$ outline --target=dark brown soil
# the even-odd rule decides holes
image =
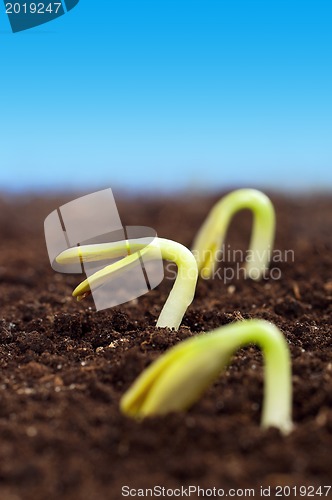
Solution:
[[[255,496],[260,497],[260,486],[323,486],[332,484],[332,356],[331,351],[332,329],[332,198],[327,196],[296,198],[274,196],[278,217],[276,248],[295,250],[295,261],[272,264],[282,272],[279,280],[267,279],[258,283],[241,279],[224,284],[222,280],[199,281],[194,303],[188,310],[179,333],[155,329],[156,319],[172,284],[167,279],[155,290],[135,301],[107,311],[95,312],[91,298],[78,304],[70,295],[80,277],[54,273],[48,261],[43,233],[43,218],[66,200],[4,197],[0,199],[0,472],[0,500],[36,499],[116,500],[121,498],[121,487],[144,488],[158,485],[170,488],[189,485],[211,488],[238,489],[255,488]],[[143,369],[172,345],[186,338],[242,318],[263,318],[274,322],[285,334],[292,353],[294,398],[293,417],[297,427],[288,437],[282,437],[276,429],[262,430],[259,425],[262,399],[262,358],[258,349],[251,347],[239,351],[229,369],[188,413],[171,415],[138,423],[120,415],[119,398]],[[217,197],[195,197],[194,201],[185,196],[181,198],[153,200],[121,198],[118,204],[123,223],[129,225],[148,225],[157,230],[159,236],[175,239],[189,246],[200,224]],[[245,249],[250,236],[250,216],[242,213],[234,220],[228,240],[232,247]]]

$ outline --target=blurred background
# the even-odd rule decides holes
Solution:
[[[0,46],[1,76],[0,111],[0,192],[34,191],[38,192],[84,190],[88,192],[106,186],[134,193],[191,191],[225,189],[240,185],[283,190],[329,190],[332,186],[332,3],[325,1],[273,1],[169,0],[165,1],[109,0],[93,1],[81,0],[77,7],[63,17],[37,28],[12,35],[3,3],[0,10]]]

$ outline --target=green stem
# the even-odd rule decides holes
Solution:
[[[247,276],[257,280],[261,278],[268,266],[273,246],[275,230],[275,214],[273,206],[268,197],[260,191],[252,189],[241,189],[232,192],[223,198],[213,207],[198,233],[193,244],[192,251],[195,256],[198,266],[199,271],[204,278],[211,277],[214,265],[217,259],[217,253],[223,246],[228,228],[232,218],[239,210],[248,209],[252,211],[254,217],[252,234],[249,249],[249,254],[250,260],[246,263],[245,268]]]
[[[165,327],[178,329],[184,315],[194,296],[198,275],[197,265],[194,256],[185,246],[173,241],[161,238],[157,238],[148,244],[145,239],[127,240],[109,244],[88,245],[72,248],[61,253],[56,259],[59,264],[69,264],[78,260],[84,261],[97,261],[112,258],[120,257],[129,250],[134,253],[125,257],[119,261],[104,268],[83,281],[74,291],[73,295],[79,299],[85,296],[91,288],[99,286],[121,272],[129,266],[135,265],[140,256],[150,260],[161,258],[175,262],[178,268],[176,280],[161,312],[156,327]]]
[[[289,432],[292,428],[291,413],[292,391],[291,372],[291,361],[287,343],[281,332],[273,324],[260,320],[248,320],[221,327],[209,333],[196,336],[179,344],[168,351],[142,373],[123,397],[121,401],[121,409],[127,415],[139,418],[187,409],[193,404],[228,365],[232,356],[239,348],[252,343],[257,344],[262,350],[265,362],[265,377],[262,422],[263,427],[275,426],[285,433]]]
[[[277,327],[270,323],[259,320],[249,320],[220,328],[215,330],[209,334],[210,338],[206,338],[206,348],[213,348],[223,353],[225,349],[229,350],[230,354],[234,354],[238,349],[249,344],[257,344],[262,351],[265,363],[263,408],[261,422],[263,427],[275,426],[287,433],[292,427],[291,418],[292,386],[291,377],[291,363],[289,349],[286,341],[284,337]]]

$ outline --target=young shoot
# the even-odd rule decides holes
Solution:
[[[262,320],[248,320],[221,327],[209,333],[199,335],[182,342],[168,351],[148,367],[138,378],[122,398],[120,404],[122,412],[127,415],[139,419],[154,415],[163,415],[173,411],[182,411],[187,409],[200,398],[202,394],[228,365],[232,356],[239,348],[252,343],[257,344],[262,350],[265,360],[265,373],[264,396],[261,424],[264,428],[272,426],[278,428],[285,434],[292,430],[291,410],[292,398],[291,364],[288,346],[284,337],[278,328],[272,324]]]
[[[85,245],[68,249],[57,256],[56,261],[60,264],[69,264],[76,262],[78,258],[83,262],[90,262],[103,260],[109,258],[115,258],[123,256],[124,252],[135,252],[118,261],[101,269],[82,282],[73,292],[73,296],[81,300],[102,284],[127,270],[131,266],[136,265],[138,260],[144,256],[144,260],[151,260],[160,258],[160,252],[163,259],[173,261],[177,266],[177,277],[158,319],[157,326],[178,329],[184,315],[194,296],[198,275],[197,265],[194,256],[185,246],[171,240],[160,238],[156,238],[147,245],[145,240],[139,238],[134,240],[125,240],[113,243]]]
[[[246,276],[256,280],[261,278],[268,267],[271,253],[273,247],[275,231],[275,212],[272,204],[270,200],[266,195],[259,191],[254,189],[240,189],[230,193],[224,197],[213,207],[199,231],[194,241],[192,251],[197,261],[199,272],[203,278],[209,278],[213,273],[214,266],[217,260],[217,252],[222,248],[229,225],[233,216],[239,211],[243,209],[250,209],[253,213],[253,226],[251,239],[248,253],[250,257],[247,261],[245,267]]]

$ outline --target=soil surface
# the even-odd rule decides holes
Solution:
[[[271,497],[306,497],[323,498],[332,482],[332,327],[332,196],[297,197],[271,196],[277,211],[278,222],[275,248],[283,252],[290,250],[282,262],[272,262],[273,275],[260,282],[240,279],[224,279],[224,269],[237,269],[236,262],[222,262],[218,279],[199,281],[194,302],[188,309],[179,332],[155,329],[155,323],[173,282],[166,278],[156,289],[134,301],[105,311],[95,312],[91,297],[77,304],[70,294],[81,280],[80,276],[55,273],[49,263],[43,233],[43,219],[58,206],[78,196],[74,194],[65,198],[0,197],[0,500],[36,499],[115,500],[124,498],[122,487],[141,489],[157,486],[171,488],[194,486],[207,489],[224,488],[224,496],[245,497],[245,489],[254,488],[255,498],[260,497],[260,486],[271,487]],[[237,352],[229,368],[188,412],[148,419],[139,423],[123,416],[119,410],[119,399],[141,371],[170,347],[187,338],[243,318],[263,318],[273,322],[283,331],[291,349],[294,393],[293,407],[294,431],[285,438],[275,429],[261,430],[260,425],[263,382],[262,355],[256,347],[250,346]],[[152,226],[161,237],[174,239],[190,247],[197,230],[219,195],[153,199],[116,197],[123,224]],[[250,238],[251,216],[245,211],[235,217],[227,238],[231,249],[246,249]],[[203,497],[201,493],[191,494],[191,498]]]

